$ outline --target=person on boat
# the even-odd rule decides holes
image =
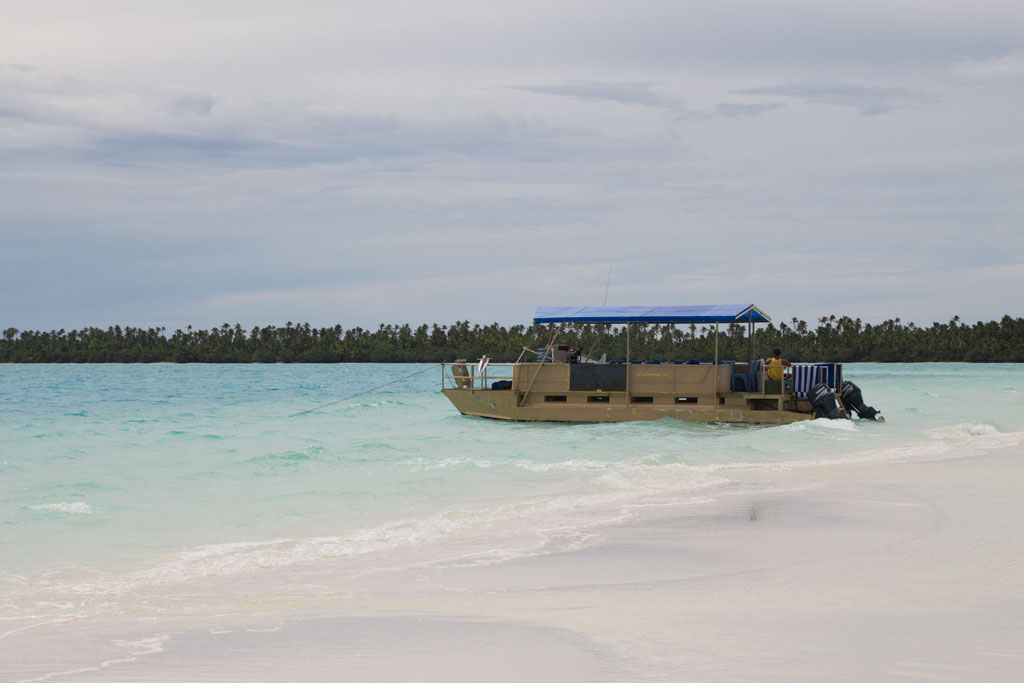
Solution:
[[[781,350],[775,347],[772,351],[772,356],[765,364],[765,368],[768,380],[776,381],[780,381],[784,378],[789,379],[792,375],[783,369],[792,365],[788,360],[781,359]]]

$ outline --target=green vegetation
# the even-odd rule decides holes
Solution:
[[[32,363],[41,362],[208,362],[212,363],[335,362],[436,362],[458,358],[476,359],[485,354],[497,361],[517,360],[524,346],[536,349],[548,344],[556,325],[483,326],[463,321],[448,325],[381,325],[376,331],[340,327],[313,328],[308,324],[244,328],[226,324],[210,330],[176,330],[169,335],[165,328],[144,329],[120,326],[44,332],[5,330],[0,341],[0,362]],[[757,355],[766,356],[775,345],[782,349],[784,357],[795,362],[820,360],[902,362],[939,361],[1024,362],[1024,318],[1003,317],[1000,321],[964,325],[959,318],[925,327],[901,323],[899,317],[874,326],[848,317],[820,317],[815,328],[795,318],[789,323],[761,326],[754,335]],[[714,352],[714,326],[633,325],[630,340],[632,358],[663,360],[686,359],[712,360]],[[626,334],[624,326],[565,326],[558,342],[613,359],[626,358]],[[718,348],[720,358],[746,358],[748,346],[745,325],[722,325]]]

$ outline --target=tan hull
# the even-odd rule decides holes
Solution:
[[[581,398],[585,401],[589,393],[570,392],[565,403],[531,403],[516,405],[521,398],[514,390],[443,389],[443,392],[462,414],[516,421],[535,421],[589,423],[641,421],[668,418],[705,422],[724,422],[777,425],[812,419],[813,414],[777,408],[779,400],[747,399],[740,396],[730,396],[731,402],[744,405],[729,406],[660,404],[652,403],[596,403],[576,402],[571,399]],[[775,404],[773,408],[766,408],[767,404]]]

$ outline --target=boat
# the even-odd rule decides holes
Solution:
[[[843,378],[841,362],[792,363],[784,380],[768,380],[764,361],[754,358],[754,326],[769,323],[771,318],[754,304],[730,305],[689,306],[631,306],[537,307],[533,323],[557,325],[548,346],[537,350],[526,348],[515,363],[496,363],[484,357],[472,363],[464,358],[442,364],[442,391],[461,414],[502,420],[583,423],[620,422],[675,418],[689,421],[779,425],[817,418],[848,419],[855,414],[862,419],[883,420],[878,410],[864,404],[860,388]],[[638,325],[715,325],[714,359],[710,362],[643,360],[630,357],[631,327]],[[626,330],[626,359],[617,361],[592,358],[557,341],[566,324],[624,325]],[[719,358],[719,325],[745,324],[748,329],[748,358],[744,361]]]

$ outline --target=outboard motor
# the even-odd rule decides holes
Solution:
[[[844,381],[841,386],[841,397],[844,405],[856,412],[861,419],[885,421],[880,415],[880,411],[866,405],[863,400],[862,393],[858,386],[849,381]]]
[[[839,411],[836,401],[835,392],[824,383],[818,383],[811,388],[807,396],[815,410],[815,418],[826,417],[830,419],[850,419]]]

